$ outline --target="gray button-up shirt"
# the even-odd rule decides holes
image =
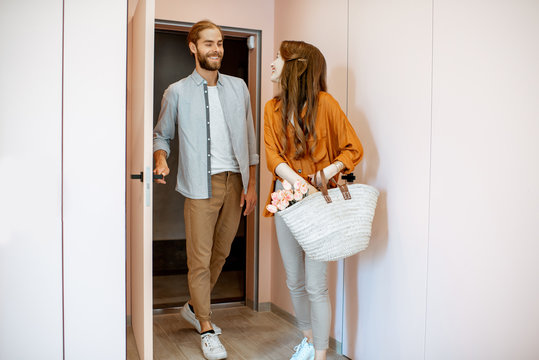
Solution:
[[[164,93],[159,118],[153,134],[153,151],[164,150],[169,156],[170,150],[169,142],[175,136],[175,124],[178,123],[179,154],[176,190],[186,197],[194,199],[205,199],[211,197],[211,136],[220,136],[224,134],[210,134],[210,124],[207,82],[195,70],[191,75],[169,86]],[[249,180],[249,166],[258,164],[259,160],[256,147],[256,141],[250,103],[250,96],[245,83],[242,79],[218,73],[217,87],[225,121],[230,131],[232,147],[240,168],[244,190],[246,193]]]

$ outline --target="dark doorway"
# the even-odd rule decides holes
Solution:
[[[171,150],[168,164],[171,171],[166,185],[157,185],[153,187],[153,301],[154,309],[160,309],[181,306],[189,299],[187,280],[187,267],[185,245],[185,228],[183,214],[184,197],[175,191],[178,155],[178,143],[177,135],[171,143]],[[154,126],[157,122],[163,93],[169,85],[191,74],[195,67],[194,59],[190,54],[186,40],[188,32],[162,29],[155,29],[154,82]],[[246,269],[246,243],[247,225],[243,216],[230,254],[212,294],[212,303],[245,301]],[[225,52],[220,73],[241,77],[248,84],[249,56],[246,38],[225,37],[224,42]]]

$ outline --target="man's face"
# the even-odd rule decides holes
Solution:
[[[200,37],[195,47],[193,43],[190,44],[190,49],[194,52],[201,67],[206,70],[212,71],[219,70],[224,53],[223,40],[220,31],[213,28],[202,30],[199,35]]]

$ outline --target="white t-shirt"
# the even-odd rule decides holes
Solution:
[[[211,173],[212,175],[227,171],[240,172],[239,165],[234,153],[230,138],[231,140],[230,132],[226,123],[224,117],[216,86],[208,86],[208,95],[210,116],[211,156]]]

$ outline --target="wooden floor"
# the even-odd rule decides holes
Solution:
[[[183,306],[184,303],[189,300],[189,291],[187,283],[187,274],[180,274],[176,275],[153,276],[153,301],[154,309],[159,308],[175,306]],[[241,298],[245,297],[244,282],[245,275],[244,271],[223,271],[220,275],[218,280],[213,289],[210,298],[218,300],[236,298]]]
[[[272,312],[255,312],[245,307],[218,309],[213,311],[212,321],[222,327],[223,333],[219,338],[227,350],[229,360],[241,359],[248,360],[277,360],[290,359],[293,353],[293,349],[302,339],[301,333],[291,324]],[[162,315],[154,315],[154,359],[163,360],[189,360],[204,359],[200,346],[200,335],[178,313]],[[127,345],[127,360],[139,360],[131,328],[128,328]],[[328,353],[328,359],[334,360],[347,358],[336,354],[332,349]]]

